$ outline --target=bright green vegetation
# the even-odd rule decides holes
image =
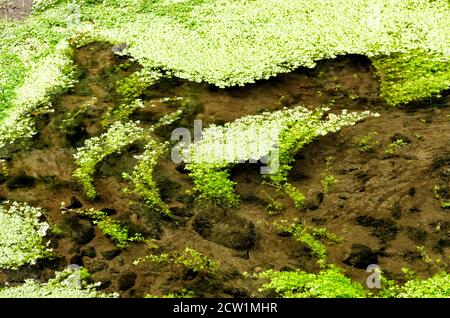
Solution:
[[[203,164],[189,164],[185,167],[190,170],[189,176],[193,179],[194,185],[193,189],[197,200],[203,204],[214,204],[218,206],[229,207],[235,207],[238,203],[238,197],[234,191],[235,182],[230,179],[230,175],[227,168],[221,165]]]
[[[164,73],[194,81],[205,81],[221,87],[246,84],[292,70],[300,66],[312,67],[319,60],[349,53],[366,55],[373,59],[383,79],[382,90],[389,104],[397,104],[435,94],[449,86],[450,29],[449,2],[444,0],[427,1],[419,0],[341,1],[303,0],[235,0],[194,0],[175,2],[163,0],[147,1],[142,0],[74,1],[81,5],[79,24],[67,23],[75,20],[73,6],[68,0],[43,0],[35,3],[34,14],[20,22],[0,21],[0,32],[2,39],[0,46],[0,117],[4,117],[0,133],[0,146],[35,134],[33,123],[36,111],[51,108],[51,97],[62,92],[72,85],[74,79],[70,43],[79,46],[95,41],[127,44],[125,51],[143,65],[144,70],[138,81],[142,87],[124,85],[122,92],[133,101],[141,90]]]
[[[388,298],[446,298],[450,297],[450,274],[443,272],[439,273],[428,279],[415,278],[407,281],[404,285],[398,285],[393,281],[382,279],[382,287],[379,293],[373,293],[363,288],[362,284],[352,281],[344,275],[342,271],[334,266],[315,274],[307,273],[299,270],[290,272],[280,272],[269,270],[257,275],[257,277],[264,279],[269,279],[269,282],[264,284],[260,290],[275,290],[280,297],[303,298],[360,298],[365,297]]]
[[[104,133],[101,136],[88,139],[83,147],[77,149],[77,153],[74,155],[76,163],[78,167],[73,174],[74,176],[82,185],[88,198],[93,199],[98,195],[93,184],[96,165],[100,162],[107,156],[121,151],[125,147],[143,138],[144,130],[137,126],[138,122],[129,122],[124,124],[120,122],[116,122]]]
[[[289,298],[362,298],[367,296],[362,285],[356,282],[352,282],[349,278],[344,275],[341,270],[335,267],[331,267],[316,274],[307,273],[302,271],[284,272],[279,272],[271,270],[266,271],[258,275],[261,278],[270,280],[270,282],[263,285],[261,291],[274,289],[279,296]]]
[[[336,177],[332,175],[328,174],[326,175],[325,175],[321,182],[323,187],[324,193],[329,193],[331,190],[332,186],[334,186],[336,182]]]
[[[450,274],[445,272],[441,272],[428,279],[414,278],[407,281],[404,285],[400,286],[394,282],[389,280],[384,280],[386,287],[380,291],[379,297],[390,298],[450,298]]]
[[[420,50],[415,50],[405,53],[400,53],[373,59],[376,68],[381,77],[381,93],[388,103],[392,105],[396,105],[408,102],[412,100],[417,100],[429,97],[430,95],[439,96],[440,92],[450,87],[450,64],[447,56]]]
[[[107,127],[115,123],[120,121],[127,120],[132,113],[136,110],[145,107],[143,103],[139,98],[131,102],[121,104],[114,109],[108,109],[108,110],[103,117],[102,122],[102,127]]]
[[[128,247],[130,242],[144,242],[145,238],[139,233],[132,236],[129,234],[129,230],[125,227],[118,221],[113,219],[103,212],[91,209],[86,211],[81,210],[77,211],[78,214],[86,216],[90,218],[93,222],[101,230],[103,234],[110,238],[115,244],[119,248],[124,248]]]
[[[0,127],[0,148],[12,143],[32,137],[35,133],[34,122],[36,117],[52,110],[51,105],[52,97],[65,91],[73,85],[74,79],[72,52],[66,40],[56,44],[55,42],[49,49],[49,44],[44,44],[52,38],[46,40],[46,33],[38,35],[33,32],[39,33],[39,26],[36,30],[28,29],[31,25],[21,24],[8,26],[5,22],[0,21],[0,34],[2,34],[2,42],[0,46],[0,93],[0,120],[2,119]],[[40,54],[36,54],[35,49],[43,45],[46,49],[37,50]],[[3,111],[9,108],[10,110],[6,116]],[[20,41],[17,36],[23,37]]]
[[[137,109],[142,107],[141,94],[163,77],[176,77],[223,87],[243,85],[302,67],[314,67],[317,61],[347,54],[361,54],[371,58],[381,79],[381,92],[387,103],[394,106],[433,96],[450,87],[450,8],[448,0],[338,0],[108,0],[36,0],[32,15],[22,22],[0,20],[0,149],[12,144],[17,145],[36,134],[35,123],[41,116],[53,112],[53,99],[75,85],[77,73],[73,61],[73,49],[97,41],[125,45],[123,53],[142,65],[143,69],[116,83],[116,92],[121,104],[108,110],[102,118],[103,134],[88,140],[75,154],[76,168],[74,175],[90,200],[97,197],[94,181],[97,165],[109,155],[123,151],[132,144],[143,140],[145,147],[133,172],[122,174],[131,187],[125,190],[137,195],[157,212],[170,216],[170,209],[162,200],[153,176],[159,158],[166,154],[170,144],[159,142],[152,134],[156,129],[178,122],[184,109],[166,116],[147,131],[127,118]],[[289,103],[283,95],[276,104],[280,111],[245,117],[222,126],[212,125],[203,132],[203,139],[187,149],[187,168],[194,184],[193,192],[200,203],[211,203],[225,208],[234,207],[240,203],[228,170],[242,161],[264,160],[273,173],[264,175],[265,182],[290,197],[297,208],[303,208],[305,197],[288,179],[296,153],[316,138],[339,130],[375,114],[369,112],[357,113],[328,114],[326,107],[311,111],[305,108],[281,109]],[[428,279],[409,276],[405,284],[383,279],[384,288],[378,293],[367,292],[361,283],[353,282],[339,269],[329,262],[324,241],[337,242],[337,238],[324,228],[313,228],[296,220],[292,223],[282,222],[273,223],[277,230],[286,232],[310,250],[320,266],[319,273],[266,271],[256,276],[269,281],[261,290],[273,289],[282,297],[450,297],[450,274],[443,271]],[[49,226],[42,218],[43,210],[20,203],[2,202],[0,206],[0,267],[15,270],[53,255],[44,242]],[[100,293],[84,281],[73,285],[69,273],[63,271],[45,283],[28,280],[21,286],[0,288],[0,297],[117,297]],[[220,264],[188,246],[185,250],[151,254],[135,261],[135,265],[145,261],[205,273],[216,273]],[[77,212],[89,217],[97,227],[121,249],[133,242],[149,242],[141,235],[135,233],[105,213],[91,209]],[[63,133],[77,124],[94,103],[94,99],[72,112],[64,114],[57,126]],[[371,153],[379,143],[369,134],[355,138],[354,145],[360,152]],[[330,173],[328,161],[322,184],[325,192],[329,192],[337,179]],[[406,142],[398,138],[383,151],[386,156],[393,156]],[[267,208],[270,215],[279,215],[283,209],[282,204],[272,199]],[[0,182],[9,177],[7,161],[0,160]],[[67,24],[75,11],[76,4],[81,4],[78,24]],[[182,290],[165,297],[192,297],[193,292]],[[439,195],[435,190],[443,208],[450,208],[450,202]],[[436,266],[435,261],[425,257],[426,262]]]
[[[153,177],[153,173],[157,163],[157,161],[168,149],[169,143],[159,143],[150,137],[145,139],[147,143],[144,152],[135,158],[139,161],[138,163],[130,174],[126,173],[123,174],[123,178],[131,182],[133,186],[133,190],[126,189],[127,192],[132,191],[142,197],[146,204],[154,209],[158,212],[171,217],[171,213],[167,205],[161,200],[159,190]],[[183,110],[180,109],[163,117],[147,131],[147,135],[157,129],[171,124],[178,120],[182,114]]]
[[[371,116],[379,116],[375,113],[365,112],[357,113],[355,112],[349,113],[344,109],[340,115],[330,113],[324,118],[327,108],[318,109],[313,112],[300,107],[291,111],[282,111],[278,114],[274,113],[275,116],[279,115],[279,120],[280,130],[278,139],[272,141],[279,147],[274,151],[270,152],[271,165],[275,166],[272,160],[277,160],[276,164],[278,165],[276,172],[265,176],[271,184],[280,190],[284,190],[287,195],[291,198],[297,208],[302,208],[305,197],[294,186],[288,183],[288,175],[295,160],[295,156],[303,146],[313,141],[315,138],[339,131],[343,127],[353,125],[359,121]]]
[[[239,200],[233,190],[234,182],[230,180],[228,170],[230,166],[242,162],[267,158],[266,162],[272,173],[265,176],[270,184],[281,190],[285,191],[293,200],[297,207],[302,207],[304,196],[293,186],[287,182],[288,174],[295,159],[295,154],[304,146],[319,136],[338,131],[342,127],[352,125],[359,121],[368,117],[378,115],[369,112],[351,113],[344,111],[340,115],[328,114],[324,120],[326,108],[310,111],[300,106],[292,109],[285,109],[275,112],[243,117],[222,126],[212,125],[204,130],[200,141],[191,145],[185,158],[188,163],[185,167],[191,171],[190,175],[194,181],[194,190],[198,199],[224,206],[235,206]]]
[[[325,171],[321,174],[323,175],[323,179],[321,181],[322,186],[325,193],[329,193],[330,192],[332,187],[334,186],[337,181],[336,177],[335,176],[331,174],[330,169],[332,157],[327,157],[326,160],[326,166]]]
[[[286,194],[291,198],[294,203],[294,206],[299,209],[303,208],[303,206],[305,199],[304,195],[294,186],[291,184],[287,182],[283,183],[285,184],[280,185],[276,185],[274,186],[279,186],[279,189],[283,189]]]
[[[407,144],[404,140],[400,139],[397,139],[388,145],[384,152],[385,155],[389,157],[390,157],[396,154],[396,153],[399,149]]]
[[[17,269],[21,266],[27,264],[35,264],[37,260],[51,256],[51,252],[47,247],[44,238],[49,227],[47,223],[40,220],[43,214],[43,209],[31,207],[24,203],[4,201],[0,203],[0,268]]]
[[[153,141],[149,141],[145,148],[145,150],[143,154],[136,157],[139,161],[139,162],[131,174],[124,173],[123,178],[131,182],[134,186],[133,191],[142,197],[148,206],[152,207],[157,211],[167,216],[171,216],[171,213],[167,205],[161,199],[158,187],[153,177],[153,173],[157,163],[158,158],[167,150],[167,144],[159,144]]]
[[[294,222],[290,223],[286,221],[282,221],[273,223],[274,227],[279,231],[285,232],[291,234],[293,238],[305,245],[311,251],[311,255],[317,258],[317,263],[323,268],[329,266],[327,259],[327,254],[326,247],[320,241],[321,238],[326,239],[332,243],[336,243],[340,241],[334,234],[330,233],[324,228],[314,228],[301,223],[297,220],[294,220]]]
[[[145,71],[135,72],[130,76],[123,79],[117,82],[116,93],[122,98],[125,103],[129,103],[138,99],[144,90],[154,84],[156,80],[160,78],[161,74],[155,71],[143,70]]]
[[[360,152],[365,153],[370,153],[374,152],[374,150],[379,144],[378,140],[374,140],[374,136],[376,136],[378,132],[373,132],[366,135],[364,135],[355,137],[353,141],[353,144]]]
[[[120,296],[117,294],[105,294],[97,291],[98,284],[87,284],[86,279],[88,274],[85,269],[80,269],[78,274],[68,270],[60,272],[56,272],[55,278],[49,279],[47,283],[41,283],[35,280],[26,280],[24,284],[13,287],[7,287],[0,289],[0,298],[114,298]],[[75,281],[79,279],[79,282]]]
[[[144,257],[138,259],[134,261],[134,265],[138,265],[139,263],[147,261],[158,264],[162,264],[166,265],[168,264],[181,266],[186,269],[189,269],[195,272],[212,273],[218,269],[219,263],[205,256],[201,253],[194,249],[187,246],[183,251],[176,251],[169,253],[164,252],[158,255],[151,254]]]
[[[72,129],[76,127],[76,126],[79,122],[82,116],[86,114],[89,110],[95,103],[97,99],[94,96],[92,99],[87,102],[86,102],[79,106],[79,107],[76,111],[72,112],[66,112],[58,122],[57,127],[61,132],[66,133]]]
[[[108,219],[110,218],[105,218],[101,220],[95,221],[94,222],[105,235],[109,237],[113,240],[117,247],[124,248],[128,246],[130,242],[142,242],[145,240],[143,236],[139,234],[133,235],[135,236],[130,236],[127,228],[121,225],[119,221]]]
[[[278,215],[282,213],[284,209],[283,205],[275,199],[270,196],[266,191],[263,191],[263,193],[268,197],[270,204],[269,202],[266,206],[266,209],[269,215],[272,216]]]

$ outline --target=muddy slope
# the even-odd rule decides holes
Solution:
[[[349,56],[322,62],[313,70],[302,69],[245,87],[222,90],[205,84],[197,84],[175,79],[163,81],[142,93],[145,106],[130,117],[139,120],[145,128],[180,105],[162,98],[184,97],[192,109],[191,116],[180,123],[189,127],[194,118],[203,119],[205,126],[211,123],[221,124],[243,116],[300,104],[313,108],[328,103],[333,109],[376,110],[382,115],[378,118],[372,118],[338,133],[318,139],[300,152],[290,177],[292,182],[308,197],[306,209],[300,211],[286,198],[263,184],[257,165],[238,165],[232,172],[242,204],[235,210],[212,209],[196,205],[186,191],[193,186],[182,166],[177,166],[167,159],[161,160],[156,173],[162,196],[176,216],[177,223],[163,219],[140,202],[138,198],[128,196],[122,191],[127,185],[121,176],[122,172],[131,171],[136,162],[133,156],[142,152],[142,145],[136,145],[121,154],[108,157],[97,169],[96,186],[101,198],[95,202],[88,201],[71,176],[74,169],[73,153],[86,139],[102,132],[101,120],[107,109],[121,103],[115,93],[115,82],[134,73],[140,67],[113,55],[110,46],[92,45],[77,50],[75,61],[79,69],[80,81],[72,90],[55,101],[55,113],[41,117],[39,124],[39,133],[27,147],[17,148],[0,155],[8,161],[11,176],[0,184],[0,196],[4,199],[25,201],[48,210],[47,219],[61,231],[51,237],[52,245],[60,258],[24,268],[19,272],[1,271],[0,282],[20,282],[29,276],[45,280],[53,271],[74,263],[87,267],[107,292],[118,291],[124,297],[139,297],[149,294],[161,295],[186,289],[191,290],[198,296],[223,296],[227,297],[264,296],[257,292],[259,285],[256,281],[240,276],[242,272],[257,272],[271,268],[287,270],[299,268],[309,271],[319,270],[306,247],[270,227],[271,221],[298,218],[313,226],[323,226],[341,238],[341,243],[328,246],[330,260],[346,270],[353,279],[365,282],[365,263],[377,262],[384,272],[399,277],[401,267],[409,267],[425,277],[438,270],[423,262],[416,251],[416,246],[425,246],[430,257],[446,259],[450,256],[450,213],[439,205],[443,198],[449,200],[450,128],[450,98],[446,94],[440,101],[428,101],[407,109],[390,109],[380,100],[378,81],[369,60],[359,56]],[[148,249],[144,244],[134,244],[123,250],[118,250],[93,224],[70,213],[61,214],[60,203],[65,202],[69,207],[102,209],[122,221],[133,230],[157,241],[161,251],[181,250],[188,246],[221,263],[217,274],[198,274],[173,266],[163,266],[144,263],[133,265],[134,259],[147,255]],[[371,152],[360,152],[355,145],[355,139],[373,132],[374,147]],[[283,202],[284,210],[280,216],[269,216],[266,207],[271,197]],[[330,157],[327,172],[337,180],[328,193],[324,193],[321,182]],[[391,156],[385,155],[384,150],[397,138],[407,143]],[[73,117],[71,125],[62,128],[61,124],[69,114],[76,114],[84,104],[86,110]],[[441,199],[436,199],[435,186],[439,186]],[[170,130],[159,134],[164,138]]]

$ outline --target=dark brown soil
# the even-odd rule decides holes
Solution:
[[[124,297],[140,297],[148,294],[161,295],[186,289],[191,290],[198,296],[223,297],[268,296],[257,292],[261,284],[251,278],[242,278],[241,272],[259,272],[270,268],[287,270],[300,268],[310,272],[318,270],[315,260],[303,245],[275,230],[270,224],[274,221],[299,219],[310,225],[324,227],[342,239],[341,243],[328,246],[329,257],[332,262],[345,269],[350,277],[364,283],[367,277],[365,270],[347,265],[351,251],[359,248],[377,259],[382,270],[395,277],[400,276],[402,267],[408,267],[426,278],[438,270],[422,261],[415,248],[424,245],[429,256],[448,262],[450,221],[449,210],[443,209],[433,190],[438,185],[443,199],[449,194],[450,134],[450,111],[448,94],[439,101],[439,108],[428,101],[417,107],[390,110],[380,98],[378,80],[369,61],[361,56],[348,56],[320,63],[315,69],[302,69],[242,88],[220,89],[204,84],[196,84],[176,79],[165,80],[144,92],[143,97],[146,107],[134,113],[131,118],[141,120],[143,126],[149,126],[164,114],[174,111],[174,102],[162,102],[163,97],[184,97],[193,107],[192,117],[181,122],[191,128],[193,118],[203,119],[204,125],[225,123],[246,115],[302,104],[311,108],[328,103],[334,109],[373,110],[381,115],[317,140],[300,151],[289,180],[307,196],[306,210],[297,210],[289,200],[263,184],[257,165],[240,165],[231,171],[241,202],[236,210],[206,208],[195,203],[186,192],[193,186],[184,170],[167,159],[160,160],[155,177],[161,189],[162,197],[171,207],[177,222],[165,219],[122,191],[128,184],[121,178],[122,172],[131,170],[136,163],[134,156],[141,151],[142,145],[136,145],[120,155],[111,156],[98,166],[95,186],[101,198],[93,203],[87,200],[71,175],[74,169],[73,153],[86,139],[102,132],[100,119],[107,109],[120,103],[114,93],[115,82],[139,69],[136,64],[124,69],[116,67],[127,60],[113,55],[109,46],[91,45],[77,50],[75,61],[80,71],[80,82],[69,92],[55,100],[55,112],[39,121],[39,133],[29,145],[1,155],[8,160],[11,177],[0,185],[0,198],[18,200],[46,208],[48,221],[61,229],[63,234],[51,238],[55,251],[62,258],[23,268],[20,272],[2,271],[0,282],[20,282],[29,277],[47,279],[55,269],[61,269],[71,263],[83,265],[93,273],[93,280],[102,282],[105,292],[117,291]],[[196,274],[178,267],[144,263],[133,265],[134,260],[150,253],[144,244],[134,244],[123,250],[117,250],[112,242],[88,221],[70,213],[62,214],[60,208],[61,201],[76,207],[103,209],[135,230],[157,240],[160,250],[168,252],[191,247],[221,263],[217,274]],[[87,112],[81,115],[68,132],[57,128],[64,114],[75,111],[85,102],[93,102]],[[354,144],[354,138],[377,132],[374,138],[378,143],[370,153],[360,152]],[[268,196],[278,199],[285,206],[281,215],[271,217],[267,211]],[[334,175],[338,182],[325,194],[321,182],[330,156],[328,173]],[[409,141],[392,156],[386,156],[383,151],[394,139]]]

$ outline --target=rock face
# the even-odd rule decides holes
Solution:
[[[313,211],[317,210],[322,202],[323,202],[324,196],[325,195],[321,192],[315,192],[312,196],[312,197],[306,200],[304,205],[305,209],[307,209]]]
[[[78,209],[83,207],[83,205],[79,199],[74,196],[72,196],[70,200],[70,203],[67,207],[67,209]]]
[[[376,252],[375,252],[369,247],[365,245],[361,244],[352,244],[350,255],[343,260],[344,263],[350,266],[355,267],[361,269],[367,269],[368,266],[372,264],[377,264],[378,260],[378,256]]]
[[[115,258],[116,257],[121,254],[121,250],[119,249],[111,249],[113,250],[108,250],[101,253],[103,257],[107,260],[111,260]]]
[[[214,242],[233,249],[242,251],[251,249],[254,245],[256,240],[256,233],[254,224],[230,211],[225,211],[218,208],[211,208],[201,212],[195,217],[193,225],[196,232],[204,238]]]
[[[6,185],[9,190],[12,190],[21,188],[34,187],[35,185],[35,178],[32,177],[24,174],[20,174],[20,175],[15,176],[10,179],[6,182]]]
[[[124,291],[125,291],[133,287],[135,284],[137,278],[137,274],[132,272],[128,272],[130,273],[126,273],[120,276],[118,280],[118,284],[119,290]]]
[[[87,247],[81,250],[81,255],[84,256],[91,258],[95,258],[97,254],[95,248],[91,246],[92,247]]]
[[[75,218],[70,218],[65,221],[68,226],[69,230],[69,235],[76,243],[80,245],[84,245],[90,242],[95,236],[95,231],[94,229],[87,220],[79,220]]]

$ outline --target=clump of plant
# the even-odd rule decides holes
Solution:
[[[87,102],[82,104],[75,112],[68,112],[63,115],[59,121],[56,126],[58,129],[64,133],[66,133],[71,129],[75,127],[80,120],[83,115],[85,115],[96,102],[97,98],[93,97],[92,99]]]
[[[273,223],[274,227],[279,231],[288,233],[294,237],[298,241],[308,247],[312,255],[317,258],[317,263],[323,268],[329,266],[327,260],[327,252],[326,248],[318,239],[324,238],[333,243],[339,242],[339,240],[334,234],[330,233],[324,228],[314,228],[301,223],[297,220],[295,218],[293,223],[289,223],[289,222],[285,220],[278,222]]]
[[[430,257],[426,250],[424,246],[417,246],[417,251],[419,254],[423,262],[431,266],[436,270],[440,272],[446,271],[450,268],[450,264],[443,262],[441,258],[434,259]]]
[[[234,191],[235,182],[230,179],[230,175],[228,169],[217,169],[217,165],[210,165],[206,164],[198,165],[192,165],[188,164],[185,168],[192,171],[188,174],[193,180],[194,185],[193,192],[195,193],[197,201],[203,204],[213,204],[219,206],[232,207],[237,206],[239,198]]]
[[[373,153],[375,149],[379,144],[378,140],[374,140],[374,135],[375,137],[378,133],[376,132],[372,132],[365,135],[358,136],[353,139],[353,145],[362,153]]]
[[[133,190],[126,189],[127,192],[132,191],[141,196],[147,205],[153,208],[157,211],[167,216],[171,216],[171,213],[166,203],[162,201],[157,184],[156,183],[153,176],[154,170],[156,166],[158,158],[167,150],[167,144],[159,144],[155,141],[149,140],[148,144],[145,146],[145,150],[143,154],[135,157],[139,161],[131,173],[123,173],[123,178],[133,184]]]
[[[408,144],[402,139],[397,139],[388,145],[384,152],[385,156],[387,157],[391,157],[395,155],[400,148]]]
[[[125,147],[144,137],[144,130],[136,125],[140,122],[130,122],[126,123],[116,122],[104,133],[100,136],[88,139],[83,147],[77,149],[77,153],[74,155],[77,168],[72,175],[80,182],[84,189],[87,197],[91,199],[96,199],[97,193],[93,184],[96,165],[103,160],[107,156],[119,152]]]
[[[37,260],[52,256],[51,249],[48,248],[44,239],[49,228],[49,224],[41,220],[43,213],[43,209],[32,207],[24,203],[4,201],[0,205],[0,267],[8,269],[17,269],[21,266],[27,264],[36,264]]]
[[[382,277],[382,281],[385,287],[386,288],[381,289],[377,297],[388,298],[450,298],[450,274],[443,271],[436,274],[432,277],[427,279],[423,279],[416,276],[414,272],[408,271],[407,270],[409,278],[407,282],[402,285],[399,285],[395,282]]]
[[[218,269],[219,263],[205,256],[201,253],[194,249],[187,246],[183,251],[176,251],[169,253],[164,252],[158,255],[151,254],[139,259],[135,260],[133,264],[136,265],[140,264],[142,262],[146,261],[154,263],[167,265],[169,264],[183,267],[183,268],[191,270],[194,272],[210,273],[214,273]]]
[[[431,96],[440,97],[439,93],[450,86],[450,68],[447,61],[448,57],[438,53],[418,49],[405,52],[388,55],[384,55],[373,58],[372,60],[377,71],[381,78],[381,94],[389,104],[395,106]]]
[[[441,202],[440,204],[443,209],[449,209],[450,207],[450,199],[450,194],[448,191],[448,190],[447,186],[440,185],[436,185],[433,187],[434,197],[437,199],[441,200]]]
[[[119,106],[114,109],[110,108],[108,110],[105,114],[102,119],[102,126],[107,127],[116,122],[122,121],[128,119],[131,114],[136,110],[145,107],[141,99],[133,100],[135,101],[120,104]]]
[[[228,170],[232,165],[243,162],[259,160],[267,165],[263,172],[269,183],[277,188],[286,192],[294,201],[295,205],[299,207],[303,205],[304,197],[296,188],[288,183],[288,175],[296,154],[302,147],[321,135],[338,131],[341,127],[353,124],[369,116],[378,116],[370,112],[350,113],[343,111],[341,115],[329,114],[326,119],[322,119],[328,109],[324,108],[315,111],[311,111],[303,107],[296,108],[244,117],[223,126],[212,125],[203,131],[201,140],[182,150],[186,167],[194,181],[194,191],[198,198],[218,204],[232,206],[237,205],[238,199],[234,191],[234,182],[230,180]]]
[[[282,271],[282,272],[271,270],[266,271],[256,275],[260,278],[269,280],[269,282],[264,284],[259,291],[274,290],[280,297],[293,298],[360,298],[367,297],[363,287],[360,283],[351,281],[350,278],[346,277],[341,270],[334,266],[330,267],[321,271],[317,274],[309,273],[300,270],[294,271]]]
[[[106,213],[101,211],[97,211],[93,209],[90,209],[85,211],[81,210],[77,210],[76,212],[81,215],[85,216],[91,219],[94,224],[98,226],[102,233],[108,237],[114,242],[117,247],[122,249],[128,247],[130,242],[144,242],[145,238],[140,234],[138,233],[133,236],[130,235],[129,230],[125,227],[118,221],[111,218]]]
[[[142,197],[146,204],[163,214],[170,217],[171,213],[167,205],[162,200],[156,183],[153,177],[154,170],[158,159],[167,151],[169,143],[159,143],[152,138],[148,136],[143,154],[135,157],[138,161],[138,164],[136,165],[131,173],[125,173],[122,175],[124,179],[132,183],[133,189],[125,189],[126,192],[132,191]],[[159,128],[171,124],[181,117],[182,110],[178,110],[163,117],[146,132],[149,134]]]
[[[381,281],[384,286],[377,295],[377,297],[392,298],[446,298],[450,297],[450,275],[448,272],[449,266],[448,262],[444,262],[441,258],[434,259],[429,256],[424,246],[418,246],[417,250],[423,262],[430,266],[436,271],[435,275],[427,279],[420,278],[415,272],[407,268],[402,268],[402,271],[405,276],[406,283],[400,284],[381,275]]]
[[[327,157],[326,160],[326,166],[325,171],[321,174],[323,175],[323,179],[321,181],[322,186],[325,193],[329,193],[332,187],[335,185],[336,181],[336,177],[330,173],[330,169],[332,157]]]
[[[120,296],[117,293],[109,294],[102,293],[96,290],[101,283],[92,284],[88,284],[87,281],[89,274],[86,269],[80,268],[74,271],[68,269],[60,272],[56,272],[55,277],[50,279],[45,284],[32,279],[27,279],[23,284],[12,287],[7,286],[7,287],[0,289],[0,298],[116,298]]]
[[[360,282],[352,282],[349,278],[345,276],[342,270],[333,265],[328,268],[321,270],[318,274],[304,272],[300,270],[292,271],[280,271],[268,270],[259,274],[254,274],[255,277],[269,280],[269,282],[264,284],[259,291],[274,290],[280,297],[295,298],[361,298],[365,297],[386,298],[446,298],[450,297],[450,274],[443,272],[438,273],[428,279],[422,279],[417,277],[413,272],[404,270],[408,277],[407,282],[402,285],[397,284],[395,281],[387,279],[380,274],[380,278],[382,283],[382,287],[378,293],[374,294],[365,290]]]
[[[32,62],[30,48],[25,46],[21,52],[22,57],[17,59],[18,63],[17,68],[5,63],[4,58],[9,56],[6,51],[2,51],[4,41],[0,50],[0,65],[2,65],[2,72],[0,76],[0,148],[16,142],[21,142],[31,138],[36,134],[35,125],[36,118],[42,115],[53,111],[51,102],[53,97],[65,91],[73,86],[75,80],[72,56],[73,52],[67,41],[56,37],[52,48],[40,56],[39,61]],[[3,96],[4,90],[8,92],[12,87],[15,92],[4,101]],[[27,64],[25,69],[22,59],[25,59]],[[13,46],[16,50],[17,43],[13,40]],[[26,42],[30,40],[29,36],[24,36]],[[5,115],[4,107],[10,107]],[[8,74],[10,70],[19,73]]]
[[[122,99],[124,103],[129,103],[139,98],[143,94],[145,90],[156,82],[156,80],[160,78],[161,74],[157,72],[144,70],[146,71],[135,72],[132,75],[121,80],[116,83],[116,92]]]
[[[303,208],[305,200],[305,198],[304,196],[296,187],[289,183],[285,183],[284,186],[284,190],[287,195],[291,198],[293,202],[295,207],[299,209]]]

